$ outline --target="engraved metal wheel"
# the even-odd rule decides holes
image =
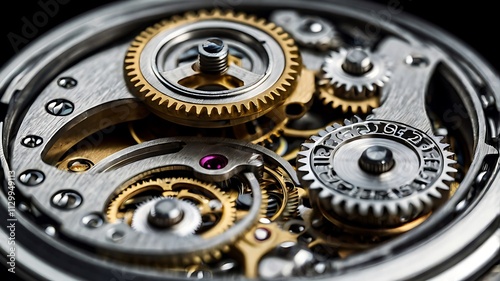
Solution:
[[[150,0],[142,1],[118,1],[67,22],[26,47],[0,70],[0,130],[1,182],[0,203],[0,239],[1,259],[11,277],[23,280],[367,280],[490,280],[498,277],[500,240],[500,77],[480,55],[439,28],[404,13],[394,14],[389,21],[381,21],[376,12],[384,8],[365,1],[327,0],[258,1]]]

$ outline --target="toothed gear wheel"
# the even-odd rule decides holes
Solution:
[[[301,182],[308,191],[311,202],[317,205],[325,217],[333,222],[341,220],[346,223],[385,228],[397,226],[429,213],[442,204],[448,199],[450,191],[448,183],[453,180],[452,173],[457,172],[453,167],[455,161],[449,158],[455,154],[445,149],[449,146],[441,142],[441,138],[434,137],[410,126],[392,121],[373,120],[363,121],[357,118],[355,122],[346,121],[344,126],[337,124],[328,127],[302,145],[302,150],[299,154],[298,167]]]
[[[293,39],[282,28],[257,17],[242,13],[224,12],[217,10],[207,11],[203,10],[196,13],[191,12],[158,23],[148,28],[135,38],[125,58],[125,74],[135,95],[142,100],[159,116],[179,124],[198,127],[225,127],[244,123],[264,115],[284,102],[295,89],[302,67],[299,51]],[[178,49],[198,50],[199,55],[194,57],[194,61],[179,63],[186,54],[181,53]],[[183,30],[181,38],[186,38],[179,47],[179,30]],[[248,52],[249,46],[254,49]],[[206,31],[200,33],[201,28]]]
[[[151,198],[151,194],[158,194],[157,196],[172,198],[180,202],[187,201],[181,205],[188,208],[185,203],[190,202],[195,205],[198,213],[202,217],[198,230],[202,231],[199,235],[205,238],[214,237],[223,233],[233,225],[236,219],[236,209],[234,199],[213,184],[199,181],[191,178],[165,178],[161,179],[152,179],[132,185],[124,190],[116,197],[111,202],[108,208],[107,217],[110,222],[115,222],[122,219],[136,230],[139,224],[143,224],[142,220],[143,215],[141,209],[145,209],[144,205],[149,206],[150,202],[155,202],[155,197]],[[209,222],[210,226],[206,229],[199,230],[208,218],[215,220]],[[197,221],[196,214],[191,220]],[[134,221],[134,219],[141,219],[142,222]],[[138,230],[143,230],[142,225]]]
[[[187,201],[180,200],[170,197],[159,197],[141,204],[133,214],[131,227],[138,231],[146,233],[158,232],[159,233],[172,233],[179,236],[187,236],[195,234],[202,222],[201,214],[198,209],[194,204]]]
[[[326,106],[329,104],[334,108],[341,108],[343,112],[362,113],[367,113],[372,109],[378,107],[380,98],[379,91],[389,80],[391,75],[390,62],[378,54],[372,52],[366,48],[353,47],[349,49],[341,48],[337,51],[333,51],[323,64],[322,75],[320,82],[320,98]]]

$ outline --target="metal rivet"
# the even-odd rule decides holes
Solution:
[[[22,139],[21,144],[26,147],[33,148],[34,148],[41,145],[43,143],[43,139],[41,137],[33,135],[29,135]]]
[[[88,215],[87,215],[82,218],[82,222],[86,227],[91,228],[97,228],[103,225],[104,221],[100,215],[98,214],[90,214]]]
[[[76,87],[77,83],[77,82],[74,78],[68,77],[63,77],[59,79],[57,83],[58,85],[59,86],[66,89],[70,89]]]
[[[83,200],[81,195],[74,191],[68,190],[63,190],[65,191],[60,191],[55,194],[52,198],[52,205],[60,209],[65,209],[67,210],[76,208],[80,206]]]
[[[48,103],[47,102],[46,108],[47,112],[53,115],[58,116],[66,116],[70,114],[74,111],[74,105],[70,101],[63,99],[55,99],[57,100],[53,100]]]
[[[44,181],[45,177],[45,176],[41,171],[35,170],[30,170],[23,172],[19,177],[19,181],[23,184],[29,186],[35,186],[40,184]]]

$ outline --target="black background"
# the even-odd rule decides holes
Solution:
[[[497,54],[498,44],[496,43],[498,30],[496,11],[494,7],[494,2],[483,3],[487,1],[461,2],[466,4],[459,4],[457,0],[452,4],[437,5],[440,1],[410,0],[370,0],[382,4],[382,10],[386,9],[391,2],[398,1],[403,8],[404,12],[415,15],[438,26],[464,41],[468,45],[489,61],[496,69],[500,70],[500,58]],[[3,6],[3,15],[0,19],[0,45],[2,51],[0,55],[0,66],[17,53],[8,37],[8,33],[22,35],[23,17],[31,21],[36,13],[42,10],[39,1],[44,2],[54,1],[67,2],[59,5],[59,12],[48,18],[47,23],[38,29],[35,37],[29,39],[28,44],[54,27],[80,14],[102,5],[117,1],[115,0],[85,1],[76,0],[20,0],[9,2],[9,7]],[[19,49],[23,48],[26,44],[20,44]],[[475,4],[481,2],[484,4]]]

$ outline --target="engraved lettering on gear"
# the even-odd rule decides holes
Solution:
[[[449,158],[454,154],[445,150],[448,145],[441,143],[438,138],[428,136],[424,133],[409,126],[395,122],[374,120],[360,121],[352,123],[346,122],[345,126],[336,125],[328,127],[303,145],[299,161],[299,171],[302,175],[301,182],[309,189],[313,201],[317,202],[322,210],[336,217],[344,217],[354,222],[377,226],[392,227],[426,214],[443,203],[448,198],[450,190],[446,182],[454,180],[449,174],[456,170],[451,166],[455,162]],[[375,150],[383,151],[383,158],[369,159],[366,153]]]

